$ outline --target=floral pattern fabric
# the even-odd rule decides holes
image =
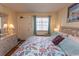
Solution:
[[[50,37],[34,36],[31,37],[27,39],[29,40],[26,40],[15,52],[11,55],[14,56],[65,56],[65,54],[60,48],[56,46],[51,42]]]

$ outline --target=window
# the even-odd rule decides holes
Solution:
[[[36,17],[36,31],[48,31],[49,23],[49,17]]]
[[[34,34],[37,35],[50,35],[50,16],[44,17],[39,16],[41,17],[38,16],[34,16]]]

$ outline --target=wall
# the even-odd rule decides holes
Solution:
[[[50,26],[51,30],[51,34],[54,30],[55,24],[55,14],[53,13],[17,13],[17,17],[18,27],[18,32],[17,30],[18,34],[18,37],[24,40],[25,39],[32,35],[33,35],[33,16],[51,16],[51,23],[50,24],[51,28]],[[22,19],[20,19],[20,15],[21,16],[25,17]],[[29,25],[29,23],[30,23],[30,24]],[[27,28],[28,28],[28,29],[27,30]]]
[[[67,6],[62,9],[58,11],[58,17],[59,23],[61,26],[72,27],[79,28],[79,25],[78,27],[79,23],[79,22],[72,22],[68,23],[67,20],[68,20],[67,17],[68,10],[68,6]]]
[[[12,10],[8,8],[3,5],[0,5],[0,12],[1,14],[5,14],[7,17],[8,22],[7,20],[8,24],[8,25],[13,24],[15,28],[15,32],[17,27],[15,26],[17,26],[16,19],[16,13]]]

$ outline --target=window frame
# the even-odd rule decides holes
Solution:
[[[49,20],[48,25],[48,30],[47,31],[49,35],[50,33],[50,16],[34,16],[34,33],[35,35],[37,31],[36,28],[36,17],[48,17],[49,18],[48,22]]]

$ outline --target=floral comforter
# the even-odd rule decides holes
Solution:
[[[65,56],[65,53],[58,47],[54,45],[51,41],[49,37],[35,36],[33,36],[31,37],[22,44],[12,55],[13,56]]]

